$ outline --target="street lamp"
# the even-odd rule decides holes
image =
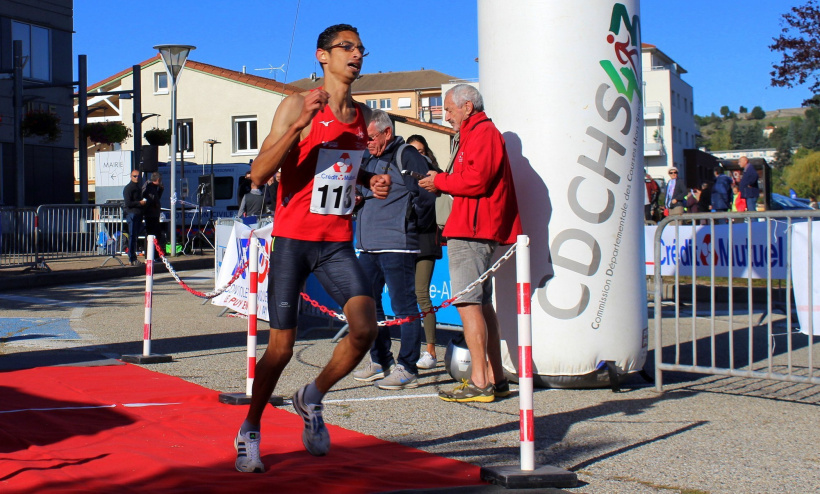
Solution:
[[[171,80],[171,115],[172,121],[171,128],[172,132],[171,139],[171,163],[170,206],[170,214],[171,256],[176,256],[176,166],[177,144],[176,99],[176,86],[179,75],[184,66],[190,51],[197,47],[188,45],[165,44],[153,46],[159,51],[168,74]]]

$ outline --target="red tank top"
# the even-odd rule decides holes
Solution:
[[[349,150],[362,152],[367,147],[367,130],[362,112],[356,103],[356,117],[352,123],[346,124],[338,121],[327,105],[313,117],[310,134],[291,150],[281,168],[281,179],[278,192],[278,198],[272,235],[300,240],[317,241],[352,241],[352,223],[350,214],[319,214],[311,212],[311,202],[314,198],[314,178],[317,172],[317,163],[321,150]]]

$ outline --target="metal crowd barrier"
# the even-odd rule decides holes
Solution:
[[[656,390],[663,390],[663,373],[669,371],[814,384],[820,384],[820,326],[815,320],[820,311],[816,288],[820,282],[820,259],[814,259],[812,239],[820,237],[820,211],[799,210],[740,213],[698,213],[668,217],[659,223],[654,240],[654,305]]]
[[[45,205],[37,207],[37,247],[38,263],[48,266],[46,262],[61,259],[92,257],[106,257],[103,265],[111,258],[122,264],[119,256],[125,253],[127,231],[122,206],[118,204],[70,205]]]
[[[32,208],[0,208],[0,267],[35,266],[37,261],[36,244],[36,210]]]

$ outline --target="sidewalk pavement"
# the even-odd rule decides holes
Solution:
[[[820,492],[820,391],[817,386],[750,379],[665,372],[663,394],[637,376],[622,384],[620,394],[606,389],[537,389],[534,396],[536,465],[554,465],[577,473],[581,484],[576,488],[549,492],[622,494],[647,493],[795,493]],[[453,382],[440,364],[452,331],[438,330],[439,367],[420,373],[418,389],[387,392],[347,377],[338,383],[325,399],[325,420],[335,425],[480,466],[517,465],[519,450],[517,386],[511,399],[493,403],[457,404],[444,402],[435,396],[440,389],[452,389]],[[76,263],[53,263],[52,273],[0,273],[0,319],[35,318],[66,320],[76,335],[63,338],[20,338],[0,344],[0,362],[24,361],[29,365],[44,365],[55,352],[112,358],[140,352],[144,310],[143,267],[98,267],[102,259],[85,261],[85,270]],[[223,392],[245,392],[247,319],[217,317],[222,307],[205,304],[180,288],[166,273],[157,273],[154,286],[154,352],[172,355],[174,361],[145,367]],[[337,329],[300,323],[294,356],[275,391],[286,399],[318,373],[338,346],[330,341]],[[213,258],[206,255],[174,258],[175,269],[201,262],[202,266],[183,273],[183,279],[202,290],[213,287]],[[26,277],[40,277],[39,283],[62,281],[46,291],[20,289]],[[681,318],[680,325],[708,330],[711,320],[698,316]],[[653,376],[654,335],[651,331],[646,371]],[[664,337],[674,341],[674,326],[664,310]],[[267,340],[266,323],[260,322],[259,354]],[[276,456],[276,441],[263,442],[264,454]],[[90,283],[91,277],[131,277]],[[820,362],[820,345],[814,344],[815,362]],[[650,311],[650,328],[654,328],[654,311]]]
[[[130,266],[126,255],[114,257],[99,256],[50,260],[46,262],[47,268],[38,269],[30,267],[14,267],[0,268],[0,291],[28,289],[69,284],[81,283],[145,275],[145,258],[141,254],[138,258],[140,265]],[[214,251],[209,249],[196,254],[187,254],[169,258],[174,269],[181,271],[214,268]],[[154,262],[154,270],[157,274],[167,272],[164,264],[158,256]],[[117,258],[123,263],[117,262]]]

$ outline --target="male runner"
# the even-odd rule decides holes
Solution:
[[[272,246],[268,299],[271,332],[267,348],[257,364],[248,414],[235,440],[237,455],[235,466],[241,472],[265,472],[259,450],[261,417],[282,372],[292,356],[296,336],[298,299],[301,287],[312,271],[327,291],[344,309],[350,332],[337,346],[330,360],[316,380],[297,391],[292,400],[295,410],[304,420],[303,444],[311,455],[322,456],[329,451],[330,439],[322,417],[322,397],[332,386],[356,367],[370,348],[377,333],[376,309],[369,285],[357,261],[352,245],[352,213],[355,202],[355,183],[368,186],[378,199],[386,198],[391,185],[390,176],[360,172],[361,159],[367,144],[367,124],[370,114],[369,108],[353,101],[350,86],[360,73],[365,52],[356,29],[350,25],[340,24],[328,28],[318,38],[316,56],[324,71],[324,86],[316,90],[287,97],[276,111],[270,132],[252,165],[251,176],[254,183],[263,184],[278,171],[282,171],[273,234],[275,240]]]

